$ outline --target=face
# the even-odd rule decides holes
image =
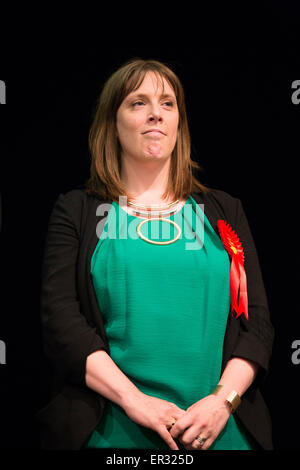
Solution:
[[[148,160],[169,158],[176,144],[179,119],[179,113],[175,94],[173,89],[167,81],[163,78],[164,88],[153,72],[147,72],[143,81],[139,88],[128,95],[121,104],[118,110],[116,118],[117,133],[122,149],[122,157],[129,156],[137,159]]]

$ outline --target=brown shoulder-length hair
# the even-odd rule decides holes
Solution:
[[[162,197],[164,199],[174,194],[175,200],[188,198],[191,192],[204,192],[208,189],[196,179],[193,170],[202,170],[198,163],[191,159],[191,146],[183,87],[178,77],[166,64],[155,60],[132,59],[115,71],[106,82],[96,104],[96,108],[89,134],[89,148],[91,156],[90,176],[86,183],[86,191],[90,194],[96,194],[102,199],[108,199],[119,202],[119,195],[126,196],[128,201],[133,201],[132,195],[128,192],[121,178],[121,149],[116,130],[116,115],[119,107],[127,95],[139,88],[147,72],[154,72],[163,85],[163,79],[167,80],[173,89],[176,97],[179,114],[178,134],[176,143],[171,156],[170,169],[167,187]]]

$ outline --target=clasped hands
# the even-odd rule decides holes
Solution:
[[[169,432],[173,439],[176,438],[182,443],[187,450],[207,450],[212,444],[225,426],[230,416],[230,410],[224,401],[215,395],[209,395],[198,401],[185,410],[181,410],[181,412],[175,413],[174,419],[169,429]]]
[[[133,395],[127,396],[122,405],[128,417],[138,424],[156,431],[172,450],[179,450],[174,438],[178,438],[187,450],[205,450],[209,448],[224,427],[230,415],[230,410],[223,399],[220,396],[211,394],[191,405],[187,410],[183,410],[173,403],[156,397],[150,396],[139,391],[135,391]]]

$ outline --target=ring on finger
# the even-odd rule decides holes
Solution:
[[[201,447],[202,447],[207,439],[208,438],[202,437],[201,436],[201,435],[198,436],[194,439],[197,440],[199,442],[200,446]]]

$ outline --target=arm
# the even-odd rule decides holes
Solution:
[[[41,315],[45,348],[45,352],[62,381],[82,386],[87,386],[123,407],[131,419],[158,432],[172,449],[179,449],[167,430],[167,425],[171,426],[171,418],[181,416],[184,412],[174,404],[141,393],[117,366],[109,356],[106,345],[103,340],[88,323],[82,311],[76,285],[77,263],[80,238],[79,232],[82,204],[79,193],[72,192],[59,196],[53,208],[49,222],[43,261],[41,296]]]
[[[259,375],[260,380],[264,377],[267,370],[272,347],[274,333],[270,318],[267,300],[256,250],[247,220],[240,201],[230,199],[230,206],[235,209],[235,214],[230,222],[237,233],[244,248],[245,256],[245,267],[247,278],[247,284],[249,307],[249,321],[243,315],[237,319],[230,318],[230,322],[234,322],[234,330],[239,332],[233,342],[234,336],[229,335],[225,340],[227,344],[226,353],[224,359],[224,369],[218,384],[223,386],[217,395],[210,395],[192,405],[187,411],[186,415],[174,425],[171,431],[173,438],[181,435],[180,440],[188,449],[200,448],[194,438],[200,434],[209,438],[201,448],[208,449],[225,425],[230,415],[230,410],[225,399],[233,389],[241,396],[245,394],[244,400],[247,401],[247,390]],[[256,387],[260,381],[256,380]]]
[[[103,396],[114,402],[124,409],[128,417],[141,426],[147,427],[154,430],[162,437],[172,450],[179,450],[177,445],[166,428],[171,427],[172,418],[178,419],[185,414],[185,411],[180,409],[173,403],[154,397],[145,394],[140,391],[119,368],[109,355],[104,351],[97,351],[88,356],[86,363],[86,382],[87,386]]]
[[[86,385],[101,395],[116,403],[122,408],[126,402],[133,401],[142,394],[139,390],[127,377],[105,351],[99,350],[88,356],[86,363]]]
[[[249,317],[248,321],[243,314],[237,319],[231,319],[231,321],[239,322],[239,333],[238,338],[234,347],[231,351],[231,357],[239,357],[255,363],[259,365],[258,378],[257,383],[261,383],[267,372],[271,355],[274,337],[274,329],[270,319],[270,313],[263,279],[257,252],[253,237],[248,222],[246,215],[243,209],[241,201],[237,199],[236,212],[236,223],[233,227],[238,235],[244,249],[245,257],[245,264],[244,266],[247,278],[248,305]],[[231,358],[226,358],[226,362]]]
[[[204,450],[208,449],[225,426],[229,418],[231,411],[229,406],[226,401],[227,396],[234,389],[241,397],[252,383],[256,376],[259,367],[255,363],[237,357],[233,357],[228,362],[218,383],[223,386],[217,395],[211,394],[195,403],[186,410],[186,414],[176,423],[170,432],[175,439],[180,436],[179,440],[185,445],[186,449],[192,450],[200,447],[195,438],[200,435],[207,438],[206,443],[200,448]]]
[[[56,373],[62,381],[85,386],[84,378],[86,357],[96,350],[107,349],[103,340],[88,323],[82,311],[76,285],[77,263],[79,248],[79,228],[83,202],[79,192],[73,190],[69,193],[59,195],[53,207],[49,221],[43,256],[41,288],[41,315],[42,329],[45,352]]]
[[[259,366],[253,362],[237,357],[235,357],[229,360],[225,368],[218,384],[222,385],[222,389],[218,392],[218,396],[224,400],[232,390],[236,391],[240,397],[245,393],[254,380],[256,376],[259,369]]]

